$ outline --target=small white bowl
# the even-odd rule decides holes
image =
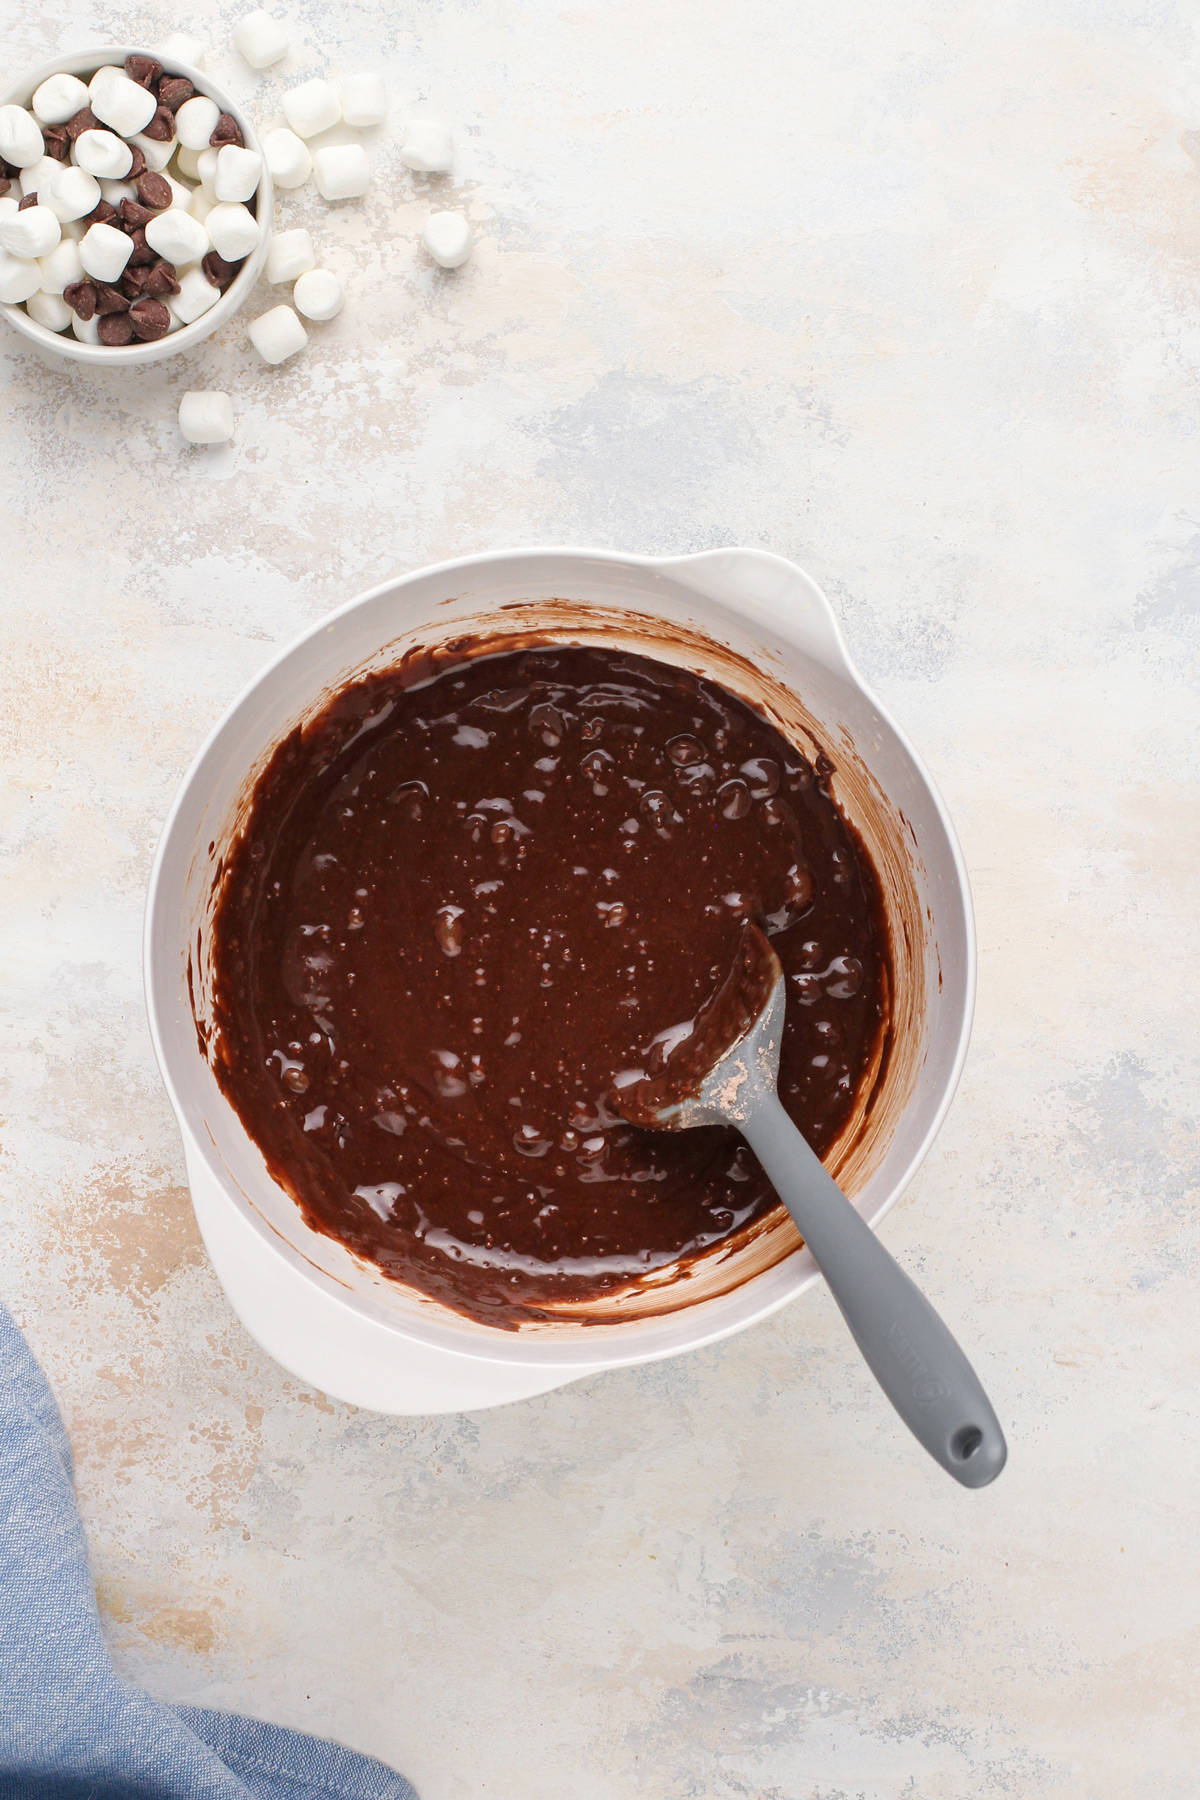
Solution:
[[[0,305],[0,311],[18,331],[44,350],[67,359],[96,366],[115,367],[156,362],[195,347],[238,311],[255,287],[266,260],[272,230],[274,190],[264,154],[263,170],[256,198],[256,214],[263,228],[259,243],[219,299],[202,317],[156,341],[113,346],[81,342],[69,329],[59,334],[36,322],[20,304]],[[56,58],[23,77],[0,96],[0,105],[15,104],[28,107],[35,89],[50,76],[61,72],[85,77],[104,65],[123,66],[129,55],[155,55],[155,51],[136,46],[109,45]],[[262,144],[243,107],[228,92],[207,75],[173,57],[167,59],[168,72],[186,77],[200,94],[207,95],[237,121],[247,147],[262,153]]]

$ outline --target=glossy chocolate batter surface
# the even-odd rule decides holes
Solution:
[[[489,1324],[511,1327],[615,1290],[743,1231],[777,1203],[772,1189],[737,1134],[719,1127],[670,1135],[636,1129],[612,1110],[614,1081],[657,1071],[733,968],[746,918],[763,926],[786,971],[788,998],[779,1090],[790,1113],[819,1152],[836,1138],[886,1022],[888,960],[878,880],[830,795],[828,761],[810,762],[754,710],[716,685],[665,664],[608,649],[549,646],[473,657],[416,686],[412,668],[377,674],[350,687],[274,753],[222,870],[214,929],[214,1065],[222,1088],[307,1221],[436,1299]]]

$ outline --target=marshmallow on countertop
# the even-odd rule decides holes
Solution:
[[[279,127],[267,133],[263,145],[267,165],[276,186],[281,189],[293,189],[303,184],[312,172],[312,158],[305,141],[288,127]]]
[[[132,238],[110,224],[98,223],[90,227],[79,243],[80,256],[85,273],[92,278],[107,284],[115,283],[124,272],[133,249]]]
[[[316,185],[323,198],[332,201],[359,197],[366,192],[370,182],[370,165],[365,151],[359,143],[324,147],[313,152],[313,165]]]
[[[258,151],[230,144],[220,147],[217,158],[213,188],[217,200],[224,202],[244,202],[249,200],[256,191],[262,174],[263,158]]]
[[[39,259],[42,291],[49,294],[62,294],[64,289],[84,279],[84,272],[78,242],[70,238],[64,238],[51,252]]]
[[[0,159],[19,169],[38,162],[44,153],[44,142],[40,127],[31,113],[21,106],[10,104],[0,107]]]
[[[425,224],[422,235],[422,242],[429,255],[443,268],[454,269],[463,265],[470,256],[472,243],[469,223],[463,215],[450,211],[442,211],[430,215]]]
[[[26,303],[26,310],[34,321],[55,332],[60,332],[68,328],[71,322],[72,311],[60,294],[40,289],[29,297]]]
[[[77,165],[94,176],[119,180],[130,172],[133,160],[130,145],[111,131],[92,129],[82,132],[75,142],[74,153]]]
[[[210,249],[211,241],[206,225],[182,208],[172,207],[149,220],[145,227],[146,244],[157,254],[178,267],[198,262]]]
[[[55,173],[39,192],[39,203],[48,206],[63,225],[89,215],[104,197],[103,185],[97,178],[80,167],[72,165],[58,165]]]
[[[310,320],[322,322],[336,317],[344,307],[345,297],[341,283],[334,272],[324,268],[315,268],[305,272],[297,279],[293,292],[293,301],[298,311]]]
[[[151,172],[160,173],[165,170],[177,148],[177,139],[160,140],[148,138],[143,133],[137,133],[128,140],[131,146],[141,150],[145,159],[147,167]]]
[[[180,292],[167,300],[168,308],[181,325],[187,325],[199,318],[213,306],[220,297],[220,292],[206,277],[201,267],[195,266],[179,274]]]
[[[453,165],[454,143],[449,128],[435,119],[411,120],[406,127],[400,151],[400,160],[412,171],[425,173],[446,173]]]
[[[254,215],[242,203],[220,202],[212,207],[204,222],[214,249],[227,261],[239,261],[250,253],[260,241],[263,230]]]
[[[309,231],[302,227],[274,233],[268,250],[265,271],[266,282],[273,284],[292,282],[316,265],[315,251]]]
[[[220,117],[220,110],[215,101],[205,95],[195,95],[180,106],[175,116],[177,136],[180,144],[189,149],[201,151],[209,147],[210,139]]]
[[[303,348],[307,342],[307,333],[298,315],[289,305],[279,305],[253,321],[249,328],[250,339],[262,358],[270,364],[282,363]]]
[[[20,304],[27,301],[41,286],[40,266],[37,261],[15,257],[0,248],[0,304]]]
[[[345,77],[341,81],[342,114],[346,124],[356,129],[379,125],[387,115],[387,93],[382,77],[374,73],[361,73]]]
[[[36,204],[18,211],[0,220],[0,247],[13,256],[23,258],[39,258],[52,252],[61,240],[61,226],[57,217],[47,206]]]
[[[158,58],[168,67],[177,61],[199,69],[204,68],[205,48],[202,40],[189,34],[176,32],[164,39],[157,48]]]
[[[89,91],[86,84],[73,75],[63,72],[53,74],[40,84],[32,96],[31,107],[35,118],[43,126],[56,126],[64,124],[89,104]]]
[[[254,69],[264,69],[283,59],[291,45],[287,26],[272,18],[265,10],[258,9],[245,16],[234,28],[232,34],[234,46],[246,62]]]
[[[332,82],[321,78],[315,78],[285,93],[282,98],[282,107],[289,126],[300,137],[307,140],[320,134],[338,122],[341,116],[341,101],[337,89]]]
[[[100,121],[120,136],[127,137],[143,131],[153,118],[157,109],[156,95],[121,72],[107,76],[104,80],[94,79],[89,88],[91,110]]]
[[[185,393],[181,398],[178,416],[180,432],[187,442],[194,445],[210,445],[229,441],[234,433],[234,416],[231,398],[226,392],[193,390]]]

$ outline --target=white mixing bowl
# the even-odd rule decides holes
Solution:
[[[145,972],[151,1030],[163,1077],[179,1120],[195,1210],[209,1253],[235,1310],[257,1341],[292,1373],[337,1397],[387,1413],[429,1413],[475,1409],[536,1393],[604,1368],[658,1359],[712,1342],[766,1317],[814,1282],[818,1272],[783,1212],[748,1243],[714,1252],[687,1281],[664,1281],[587,1311],[510,1331],[479,1325],[394,1282],[306,1224],[291,1197],[277,1185],[216,1082],[196,1031],[209,1006],[208,948],[214,872],[257,773],[280,738],[353,676],[395,662],[408,650],[475,636],[533,632],[573,642],[604,643],[669,660],[720,681],[762,707],[794,742],[816,737],[837,764],[833,790],[871,853],[883,886],[894,960],[893,1040],[868,1110],[861,1105],[830,1154],[830,1167],[871,1224],[893,1204],[918,1167],[946,1113],[965,1058],[973,1002],[975,951],[968,883],[949,819],[914,750],[856,675],[823,592],[796,566],[763,552],[734,548],[671,560],[537,548],[469,557],[410,574],[352,601],[282,652],[236,701],[199,752],[176,797],[153,866],[146,919]]]

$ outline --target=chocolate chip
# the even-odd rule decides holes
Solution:
[[[74,143],[83,132],[100,128],[100,123],[90,107],[85,107],[72,117],[63,127],[69,140]]]
[[[170,184],[161,173],[146,172],[139,177],[136,184],[138,196],[144,207],[160,211],[171,206],[172,192]]]
[[[85,216],[85,222],[88,226],[99,223],[112,224],[118,219],[117,209],[109,202],[101,199],[91,213]]]
[[[153,265],[156,260],[157,253],[147,244],[144,228],[138,228],[132,234],[133,247],[129,261],[133,266],[144,265]]]
[[[152,141],[167,142],[175,136],[175,123],[173,114],[165,107],[160,105],[152,118],[143,130],[143,135]]]
[[[145,155],[140,146],[129,144],[132,160],[130,169],[124,179],[135,181],[146,169],[146,162]]]
[[[54,159],[60,161],[66,161],[69,155],[70,142],[65,127],[43,127],[44,153]]]
[[[121,293],[118,288],[107,284],[97,284],[95,312],[99,315],[109,315],[129,310],[130,302],[128,297]]]
[[[227,287],[239,270],[241,263],[228,261],[222,257],[215,251],[210,251],[203,258],[201,264],[202,271],[210,283],[222,290]]]
[[[166,78],[161,81],[158,90],[158,98],[160,105],[166,107],[173,115],[182,103],[193,96],[195,92],[193,84],[185,78],[176,76]]]
[[[97,304],[97,290],[93,283],[86,281],[67,285],[63,291],[63,298],[81,320],[86,322],[95,315]]]
[[[156,215],[148,207],[124,197],[120,204],[120,218],[122,227],[131,234],[144,227]]]
[[[120,283],[121,292],[131,299],[135,299],[141,296],[148,288],[152,272],[150,267],[143,265],[127,267]]]
[[[7,194],[11,186],[11,179],[6,176],[0,176],[0,198]]]
[[[144,285],[145,294],[161,299],[180,292],[180,285],[174,265],[163,259],[149,272]]]
[[[154,341],[166,335],[171,325],[171,316],[166,306],[158,298],[141,298],[130,307],[129,315],[135,335],[143,341]]]
[[[163,75],[163,65],[153,58],[145,55],[133,54],[126,58],[124,68],[128,77],[139,85],[150,89]]]
[[[210,137],[210,147],[220,147],[227,144],[243,146],[244,140],[240,129],[234,117],[227,112],[222,112]]]
[[[116,312],[100,318],[97,328],[99,341],[107,346],[116,346],[128,344],[133,339],[134,329],[129,312]]]
[[[33,191],[23,196],[18,205],[18,211],[25,210],[38,204],[38,199],[37,192]]]

